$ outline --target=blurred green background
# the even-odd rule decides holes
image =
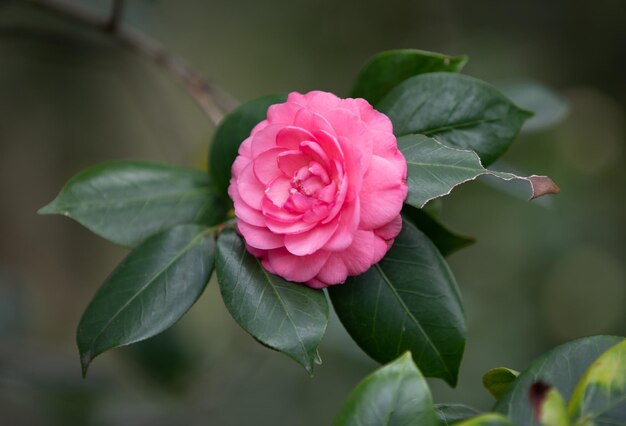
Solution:
[[[554,177],[563,193],[544,202],[529,203],[477,182],[455,190],[443,205],[443,217],[454,228],[476,237],[479,243],[449,258],[465,299],[469,334],[459,385],[454,391],[438,380],[430,381],[436,402],[463,402],[485,410],[494,402],[480,384],[483,372],[499,365],[521,370],[540,353],[569,339],[592,334],[626,334],[625,196],[626,4],[623,0],[573,1],[423,0],[212,1],[128,0],[124,21],[157,39],[242,102],[266,93],[323,89],[345,96],[362,64],[375,52],[403,46],[471,56],[465,72],[498,85],[505,80],[534,79],[556,89],[569,103],[569,116],[555,129],[523,135],[498,166]],[[64,182],[84,167],[107,160],[130,158],[203,166],[213,127],[177,83],[151,64],[111,42],[107,36],[18,0],[0,2],[0,425],[329,425],[350,389],[377,366],[358,350],[333,317],[320,352],[324,361],[312,380],[296,362],[260,346],[233,322],[223,305],[214,281],[199,302],[171,331],[137,346],[108,352],[95,361],[86,380],[81,379],[74,334],[80,315],[98,287],[125,253],[64,218],[36,216],[36,210],[54,197]],[[75,1],[106,14],[108,1]]]

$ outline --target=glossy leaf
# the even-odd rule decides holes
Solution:
[[[352,392],[343,406],[334,424],[336,426],[433,426],[437,425],[431,394],[424,378],[411,359],[411,354],[407,352],[395,361],[381,368],[362,381]]]
[[[329,293],[337,314],[346,329],[358,345],[370,356],[381,363],[390,362],[408,349],[412,352],[417,365],[425,376],[442,378],[453,387],[456,383],[465,344],[465,322],[460,295],[454,278],[445,261],[432,242],[411,223],[404,221],[402,230],[391,249],[383,259],[363,274],[356,277],[350,277],[345,284],[329,287]]]
[[[436,414],[439,426],[450,426],[479,415],[479,411],[471,407],[460,404],[436,404],[435,406]]]
[[[428,237],[436,246],[443,256],[447,256],[461,249],[473,244],[475,240],[474,238],[461,235],[450,230],[431,214],[423,209],[419,209],[405,204],[402,210],[403,215]]]
[[[266,271],[262,266],[259,260],[247,252],[242,238],[231,228],[220,233],[217,246],[216,267],[218,280],[225,305],[239,325],[264,345],[284,353],[300,363],[311,373],[317,356],[317,349],[325,332],[328,320],[329,308],[323,291],[311,289],[302,284],[289,282]]]
[[[84,375],[92,359],[104,351],[144,340],[163,331],[175,323],[198,299],[209,280],[213,267],[214,238],[211,229],[195,225],[181,225],[162,232],[148,239],[132,251],[108,278],[92,300],[82,317],[77,331],[77,341]]]
[[[99,236],[122,246],[133,247],[155,233],[179,224],[192,223],[207,225],[214,225],[223,220],[227,212],[227,203],[214,189],[210,178],[202,171],[187,168],[144,162],[120,161],[97,165],[84,170],[70,180],[63,188],[55,200],[40,210],[40,214],[62,214],[75,220]]]
[[[531,80],[521,80],[517,81],[511,81],[497,86],[500,91],[517,105],[535,114],[529,120],[525,122],[522,128],[522,132],[538,132],[547,130],[560,124],[567,116],[569,112],[568,102],[564,97],[542,84]]]
[[[216,130],[209,153],[209,172],[214,181],[216,186],[221,193],[226,196],[231,174],[231,167],[237,155],[240,144],[249,136],[252,129],[260,122],[266,118],[269,106],[286,101],[286,95],[267,95],[242,104],[227,116]]]
[[[568,406],[568,411],[570,418],[575,419],[581,424],[611,425],[626,424],[626,339],[610,348],[592,363],[577,386]]]
[[[516,379],[520,372],[503,367],[500,367],[489,370],[483,377],[483,385],[496,400],[500,398],[507,390],[512,382]]]
[[[409,192],[405,202],[415,207],[421,208],[431,200],[447,195],[458,185],[473,180],[482,175],[489,175],[505,180],[522,180],[529,184],[531,192],[530,200],[544,195],[558,193],[559,189],[549,177],[539,176],[521,177],[510,173],[489,171],[483,167],[478,157],[474,152],[452,148],[443,145],[434,139],[423,135],[409,135],[398,138],[398,147],[407,160],[407,183],[409,187]]]
[[[503,416],[498,414],[492,413],[488,413],[456,424],[459,426],[515,426],[510,420]]]
[[[468,57],[464,55],[458,56],[449,56],[437,53],[411,49],[400,49],[387,51],[377,54],[368,62],[360,73],[351,94],[352,97],[364,98],[374,105],[380,102],[386,94],[399,84],[409,78],[419,74],[435,72],[459,72],[467,62]]]
[[[392,90],[380,103],[378,109],[388,115],[392,122],[396,136],[403,136],[413,134],[421,134],[435,138],[447,146],[475,151],[486,165],[490,164],[504,153],[518,134],[524,121],[530,117],[530,113],[519,108],[489,84],[468,76],[452,73],[429,73],[410,78]]]
[[[538,424],[533,417],[533,411],[528,398],[530,386],[538,380],[555,387],[561,394],[565,400],[569,399],[579,381],[588,367],[603,353],[609,348],[622,340],[622,338],[610,336],[594,336],[573,341],[560,346],[543,355],[532,363],[529,368],[522,372],[511,385],[508,390],[497,402],[495,406],[495,411],[505,414],[517,425],[537,426]]]

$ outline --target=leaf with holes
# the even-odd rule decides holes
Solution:
[[[465,55],[453,56],[413,49],[400,49],[382,52],[374,56],[365,66],[360,73],[351,94],[352,97],[364,98],[374,105],[380,102],[388,92],[407,79],[420,74],[436,72],[458,72],[464,67],[468,59]]]
[[[212,273],[214,242],[212,229],[194,225],[181,225],[160,233],[148,239],[132,251],[108,278],[96,294],[83,315],[78,326],[77,341],[84,376],[91,361],[98,355],[110,349],[141,341],[157,334],[171,326],[192,306],[202,293]]]
[[[284,353],[304,366],[308,372],[312,374],[314,362],[317,357],[317,349],[326,329],[329,311],[327,301],[323,291],[311,289],[302,284],[289,282],[275,275],[268,273],[261,265],[260,260],[248,253],[241,237],[231,228],[220,233],[217,244],[216,269],[221,292],[225,304],[231,314],[241,327],[266,346]]]
[[[408,195],[405,202],[415,207],[422,208],[431,200],[447,195],[457,186],[483,175],[493,176],[507,181],[520,180],[528,183],[531,191],[530,200],[548,194],[557,194],[560,190],[548,176],[538,176],[522,177],[509,173],[491,171],[483,167],[478,157],[474,152],[447,147],[433,139],[422,135],[409,135],[398,138],[398,146],[407,161],[407,182],[409,189]]]
[[[382,260],[363,274],[356,277],[349,277],[345,284],[329,287],[329,293],[336,312],[346,329],[358,345],[370,356],[381,363],[389,362],[408,350],[412,352],[417,365],[425,376],[442,378],[452,386],[456,385],[459,367],[465,346],[465,323],[461,299],[456,282],[444,259],[431,241],[411,223],[403,220],[403,229],[390,250]]]
[[[352,392],[344,404],[334,424],[336,426],[376,426],[380,425],[397,426],[433,426],[437,425],[433,403],[429,388],[424,378],[411,359],[411,354],[407,352],[398,359],[374,372],[362,381]]]
[[[227,201],[217,194],[209,177],[202,171],[186,168],[146,162],[120,161],[97,165],[84,170],[70,180],[52,202],[40,210],[39,214],[60,214],[70,217],[96,234],[114,243],[129,247],[133,247],[155,233],[179,224],[194,223],[208,226],[217,224],[225,218],[227,211]]]
[[[486,165],[492,163],[504,153],[518,134],[523,124],[532,114],[519,108],[489,84],[468,76],[454,73],[429,73],[412,77],[392,90],[378,105],[378,109],[389,116],[392,122],[396,136],[419,134],[433,137],[451,147],[475,151]]]

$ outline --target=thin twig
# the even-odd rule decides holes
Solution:
[[[122,46],[149,59],[181,83],[188,93],[192,97],[214,125],[219,124],[225,115],[231,111],[236,106],[236,102],[206,79],[191,69],[184,61],[172,54],[157,42],[139,31],[121,24],[120,20],[124,5],[122,0],[114,0],[113,12],[109,18],[104,18],[94,13],[88,9],[72,2],[61,0],[25,0],[30,3],[70,18],[100,31],[110,33],[112,38]]]

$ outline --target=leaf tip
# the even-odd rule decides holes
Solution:
[[[88,352],[83,353],[80,358],[81,366],[81,371],[83,379],[87,378],[86,377],[89,366],[93,358],[91,351],[86,351]]]
[[[531,200],[535,199],[544,195],[548,195],[550,194],[555,195],[560,193],[560,189],[555,183],[552,179],[547,176],[533,175],[527,178],[531,185],[532,193],[530,199]]]

